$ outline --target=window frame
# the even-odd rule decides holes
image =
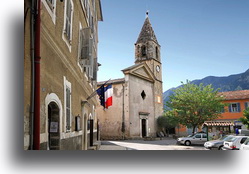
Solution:
[[[65,76],[64,77],[64,114],[65,112],[64,117],[65,117],[64,119],[65,123],[64,125],[64,129],[66,133],[69,132],[71,132],[72,128],[72,88],[71,83],[67,80]],[[68,95],[67,97],[68,93],[67,94],[68,89],[70,93],[69,100],[69,109],[67,105],[68,103],[68,99],[67,101]],[[69,110],[69,114],[68,116],[68,112]]]
[[[52,0],[53,2],[52,3],[48,0],[42,0],[42,2],[47,10],[49,14],[50,15],[52,20],[55,25],[56,22],[56,4],[57,0]]]
[[[72,0],[65,0],[64,11],[64,22],[62,34],[62,37],[68,47],[70,52],[71,52],[72,48],[73,32],[73,19],[74,9],[74,5]],[[67,19],[68,9],[68,5],[70,4],[71,6],[70,23],[70,27],[69,32],[71,33],[67,33],[67,23],[68,25],[67,21],[70,19]]]
[[[249,108],[249,102],[245,102],[245,109]]]
[[[241,112],[240,103],[234,103],[230,103],[229,108],[229,112],[232,113],[240,113]],[[234,110],[233,104],[234,106],[236,104],[236,110]]]

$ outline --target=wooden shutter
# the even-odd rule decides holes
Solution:
[[[82,59],[89,60],[89,54],[90,50],[89,50],[90,34],[90,28],[84,28],[83,31],[83,35],[84,37],[82,43],[81,58]]]
[[[70,130],[70,126],[71,128],[70,123],[70,106],[71,108],[70,104],[71,106],[70,99],[70,90],[67,86],[66,91],[66,130]]]
[[[241,111],[240,103],[237,103],[238,108],[238,112],[242,112]]]
[[[89,41],[89,65],[88,63],[89,69],[89,77],[92,78],[93,78],[93,63],[94,65],[93,56],[93,41],[92,37]]]
[[[96,81],[97,81],[97,77],[98,65],[97,58],[94,58],[93,61],[93,80]]]
[[[67,36],[70,41],[71,39],[71,25],[72,11],[72,5],[70,0],[67,0],[67,4],[66,15],[66,26],[65,31]]]
[[[229,107],[229,112],[232,112],[232,104],[230,104]]]

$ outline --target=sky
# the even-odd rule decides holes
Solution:
[[[98,77],[98,81],[104,81],[110,79],[123,78],[124,76],[121,70],[133,65],[135,60],[135,49],[134,45],[138,37],[144,23],[147,9],[149,12],[149,18],[161,48],[161,54],[163,73],[163,91],[179,86],[183,82],[199,79],[209,76],[225,76],[242,73],[249,69],[249,0],[151,0],[102,0],[102,9],[104,21],[99,23],[99,43],[98,62],[103,65],[99,68]]]

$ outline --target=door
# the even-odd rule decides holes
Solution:
[[[59,118],[59,108],[56,103],[52,102],[48,105],[48,150],[59,150],[60,148],[60,128],[59,130],[60,125]]]
[[[194,137],[193,135],[192,144],[201,144],[202,142],[202,135],[200,134],[196,134]]]
[[[147,136],[146,123],[146,119],[142,119],[142,137],[146,137]]]

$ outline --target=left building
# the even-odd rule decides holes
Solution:
[[[25,40],[24,45],[24,149],[51,150],[84,150],[91,149],[98,140],[98,125],[96,116],[97,96],[89,97],[95,91],[97,86],[98,56],[98,22],[103,20],[100,0],[38,0],[34,1],[24,0],[25,13],[24,22],[24,36]]]

